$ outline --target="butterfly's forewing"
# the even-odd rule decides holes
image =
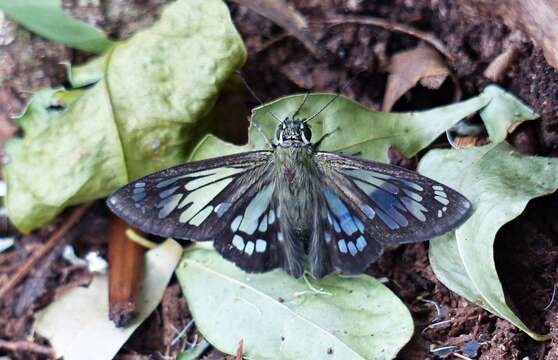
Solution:
[[[244,205],[258,193],[254,190],[262,187],[265,182],[269,182],[269,173],[272,153],[267,151],[256,151],[216,158],[210,160],[187,163],[155,173],[129,183],[116,191],[109,197],[107,203],[111,210],[128,222],[145,232],[165,237],[194,240],[214,240],[236,218],[236,213],[243,210]]]
[[[328,206],[327,220],[332,241],[328,242],[332,263],[341,270],[352,273],[361,271],[381,255],[383,245],[414,242],[426,240],[442,234],[458,226],[468,218],[471,210],[471,204],[464,196],[442,184],[409,170],[395,166],[334,153],[318,152],[315,157],[324,174],[323,195]]]

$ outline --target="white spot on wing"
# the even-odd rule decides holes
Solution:
[[[434,199],[440,203],[444,205],[448,205],[449,204],[449,200],[447,198],[438,196],[435,196]]]
[[[248,241],[244,250],[245,253],[249,255],[253,255],[252,254],[254,250],[254,242],[250,241],[249,242]]]
[[[232,222],[230,226],[232,232],[236,232],[237,231],[240,224],[242,220],[242,216],[240,215],[238,215]]]
[[[261,253],[265,252],[267,246],[267,242],[265,240],[259,239],[257,241],[256,239],[255,248],[256,252]]]
[[[276,218],[275,212],[272,208],[269,212],[268,223],[270,225],[274,223]]]
[[[262,219],[258,228],[259,233],[260,232],[264,232],[266,231],[268,226],[267,221],[267,215],[265,215]]]
[[[239,235],[234,235],[232,242],[233,246],[237,248],[238,250],[243,251],[245,246],[244,241]]]

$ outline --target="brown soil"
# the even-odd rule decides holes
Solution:
[[[369,15],[401,23],[435,34],[449,50],[453,60],[446,59],[457,78],[464,98],[478,94],[490,81],[482,74],[490,62],[505,49],[512,31],[494,19],[480,14],[460,1],[443,0],[341,1],[296,0],[291,2],[312,24],[312,30],[328,53],[325,59],[317,59],[295,38],[284,35],[284,30],[244,7],[230,5],[234,20],[246,43],[250,57],[242,73],[263,99],[268,100],[287,94],[307,90],[336,90],[350,77],[359,74],[345,93],[370,107],[380,108],[387,77],[385,71],[386,59],[396,52],[416,46],[420,42],[414,37],[370,26],[349,24],[327,27],[322,20],[337,14]],[[469,358],[492,359],[558,359],[558,301],[548,307],[554,286],[558,281],[558,223],[554,215],[558,210],[557,196],[531,201],[524,214],[503,228],[498,235],[495,247],[497,267],[510,302],[525,321],[535,330],[551,333],[551,342],[536,342],[512,326],[451,292],[436,279],[428,262],[428,243],[403,246],[388,251],[369,271],[376,276],[389,278],[388,286],[408,304],[416,323],[416,336],[399,355],[399,359],[431,359],[450,355],[439,349],[448,346],[466,347]],[[0,29],[0,143],[15,132],[10,118],[21,110],[33,91],[45,86],[63,84],[65,73],[59,63],[64,60],[75,62],[87,60],[87,55],[41,39],[5,20]],[[528,41],[518,44],[518,55],[498,83],[532,106],[541,116],[541,120],[518,127],[509,139],[523,153],[558,156],[558,72],[547,64],[541,52]],[[32,325],[34,311],[46,305],[67,288],[88,283],[89,275],[84,269],[71,266],[58,258],[60,247],[42,260],[30,276],[0,304],[0,339],[10,341],[26,340]],[[149,359],[178,354],[179,346],[171,346],[171,339],[191,319],[177,283],[174,279],[160,306],[132,337],[120,352],[119,359]],[[164,0],[122,0],[117,2],[107,1],[79,8],[75,4],[79,1],[64,1],[65,7],[73,14],[104,28],[114,37],[123,38],[154,21]],[[80,254],[95,248],[106,255],[106,239],[107,215],[103,204],[99,202],[65,238],[64,242],[72,242]],[[12,249],[0,254],[0,285],[4,282],[59,225],[61,220],[29,235],[15,234],[18,241]],[[454,85],[447,81],[439,90],[429,90],[420,86],[412,90],[395,104],[394,110],[421,109],[451,103]],[[36,359],[49,357],[25,348],[13,351],[0,348],[0,355],[7,355],[14,359]],[[224,355],[210,348],[202,359],[223,359]],[[49,344],[37,337],[35,342],[46,352]],[[399,158],[398,162],[412,167],[417,162]],[[197,335],[194,327],[186,337],[191,342]],[[447,322],[428,327],[436,317]],[[254,101],[246,97],[241,100],[253,106]],[[14,229],[6,228],[3,232],[14,233]]]

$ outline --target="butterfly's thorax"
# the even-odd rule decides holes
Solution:
[[[311,219],[308,215],[313,213],[311,212],[314,201],[313,197],[316,196],[319,176],[316,172],[316,168],[313,164],[314,151],[311,145],[302,144],[294,142],[292,143],[287,142],[281,146],[277,146],[275,150],[276,192],[281,209],[281,216],[286,216],[298,232],[305,233],[311,228]]]

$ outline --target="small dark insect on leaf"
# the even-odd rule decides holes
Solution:
[[[452,230],[468,219],[472,206],[464,196],[444,185],[407,169],[342,154],[319,151],[320,140],[311,143],[312,133],[308,122],[320,114],[325,107],[308,118],[297,118],[298,112],[279,121],[275,138],[270,150],[253,151],[184,164],[155,173],[127,184],[109,197],[108,206],[118,215],[143,231],[161,236],[200,241],[211,240],[222,256],[249,272],[265,272],[279,267],[296,277],[302,276],[306,265],[314,276],[319,278],[335,271],[351,274],[361,273],[383,253],[384,246],[424,241]]]

